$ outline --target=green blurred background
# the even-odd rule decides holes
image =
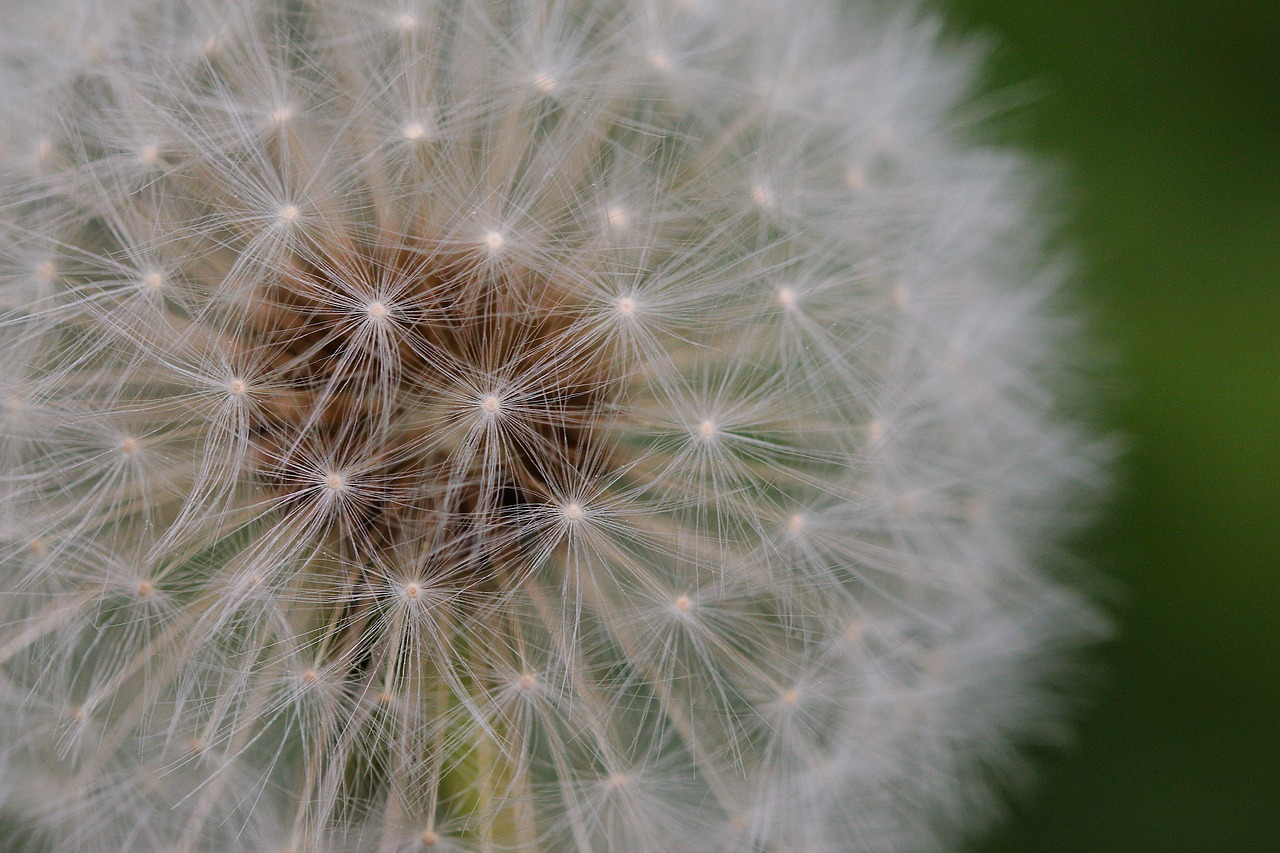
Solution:
[[[1103,566],[1125,583],[1118,640],[1103,652],[1110,677],[1072,752],[1046,762],[1044,783],[1034,799],[1017,807],[1013,819],[977,849],[987,851],[1280,851],[1280,0],[939,0],[957,33],[986,33],[996,43],[989,92],[1024,92],[1032,82],[1035,96],[996,124],[999,139],[1040,151],[1070,173],[1070,238],[1080,250],[1082,297],[1097,307],[1102,334],[1119,352],[1114,415],[1132,445],[1122,470],[1123,488],[1110,520],[1089,547]]]

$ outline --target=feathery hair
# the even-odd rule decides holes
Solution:
[[[1024,774],[1019,745],[1060,737],[1073,650],[1106,626],[1065,574],[1061,543],[1101,487],[1105,445],[1066,415],[1078,331],[1055,302],[1061,271],[1047,253],[1036,179],[1021,158],[971,144],[956,111],[973,81],[975,55],[938,46],[936,27],[915,9],[791,0],[7,0],[0,53],[0,807],[22,849],[122,853],[556,851],[776,853],[937,849],[982,826]]]

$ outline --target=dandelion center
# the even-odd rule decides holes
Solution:
[[[424,239],[415,244],[378,245],[343,234],[291,257],[282,274],[265,282],[254,314],[240,324],[238,346],[261,362],[255,368],[271,378],[254,387],[254,406],[245,408],[255,482],[284,508],[306,514],[319,501],[327,546],[353,560],[404,558],[424,541],[436,541],[429,572],[457,578],[460,585],[505,585],[506,563],[491,561],[490,552],[510,548],[521,508],[559,505],[564,519],[572,523],[586,516],[583,506],[556,502],[561,486],[580,478],[587,460],[597,468],[610,466],[611,439],[602,414],[621,391],[625,377],[609,349],[593,343],[582,319],[592,314],[591,302],[564,283],[514,263],[496,267],[485,262],[485,248],[464,249]],[[236,376],[225,386],[233,398],[248,394],[247,381]],[[398,589],[406,603],[422,595],[422,585]],[[352,298],[366,323],[351,323]],[[352,489],[349,472],[359,470],[360,489]],[[393,296],[359,296],[392,288]]]

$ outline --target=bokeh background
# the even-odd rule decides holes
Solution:
[[[1072,751],[1045,761],[1043,783],[1033,801],[1018,806],[1011,822],[975,849],[992,853],[1280,851],[1280,1],[1264,0],[938,0],[954,32],[986,34],[996,46],[987,89],[996,101],[1023,102],[995,123],[1002,140],[1038,151],[1068,172],[1068,238],[1080,249],[1082,298],[1097,308],[1102,335],[1118,354],[1113,416],[1131,443],[1114,512],[1086,546],[1123,585],[1118,638],[1101,654],[1110,673]]]

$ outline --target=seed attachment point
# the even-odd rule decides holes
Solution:
[[[551,95],[556,89],[558,85],[558,81],[555,76],[549,73],[543,72],[534,77],[533,82],[536,87],[545,94]]]
[[[417,17],[411,13],[406,11],[396,15],[391,18],[391,24],[393,28],[403,33],[410,33],[417,29],[419,25],[419,21]]]
[[[424,140],[427,136],[427,127],[422,123],[415,120],[404,125],[400,131],[401,136],[407,141],[412,142],[418,142]]]
[[[630,223],[630,214],[626,209],[618,205],[610,205],[606,210],[606,216],[608,223],[612,228],[619,229],[627,227]]]

